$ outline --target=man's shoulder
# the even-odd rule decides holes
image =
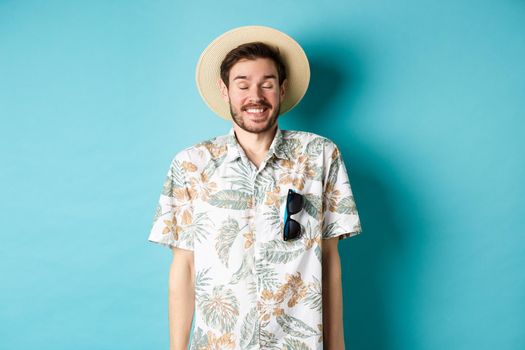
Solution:
[[[312,132],[296,130],[282,130],[283,140],[287,143],[300,143],[306,152],[307,151],[313,149],[333,149],[337,148],[336,144],[329,138]]]
[[[231,137],[227,134],[225,135],[220,135],[206,139],[185,148],[179,151],[175,154],[174,159],[180,161],[201,162],[206,162],[212,159],[220,157],[226,153],[228,141]]]

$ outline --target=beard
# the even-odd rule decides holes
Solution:
[[[249,117],[241,115],[243,111],[250,107],[256,107],[253,105],[248,105],[241,108],[241,112],[233,108],[230,101],[229,105],[230,109],[230,113],[233,121],[242,129],[248,132],[257,134],[265,132],[273,128],[276,123],[280,113],[280,102],[277,106],[272,113],[264,123],[260,123],[260,125],[247,125],[246,119]],[[268,108],[272,107],[268,104],[263,102],[258,105]]]

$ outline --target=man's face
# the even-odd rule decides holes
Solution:
[[[231,68],[229,76],[229,88],[221,81],[219,82],[223,99],[229,103],[231,115],[234,122],[241,128],[246,131],[253,133],[261,133],[271,129],[276,123],[279,114],[280,104],[284,97],[285,89],[285,82],[283,82],[283,86],[279,86],[278,75],[276,67],[272,60],[264,58],[260,58],[253,60],[242,60],[238,62]]]

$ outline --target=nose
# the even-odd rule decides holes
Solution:
[[[250,89],[249,101],[252,102],[260,102],[260,101],[264,100],[263,92],[262,89],[256,86],[254,86],[254,87]]]

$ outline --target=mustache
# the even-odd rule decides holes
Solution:
[[[258,104],[251,104],[247,105],[242,108],[244,110],[251,108],[260,108],[262,107],[269,108],[273,107],[268,103],[264,102],[262,102]]]

